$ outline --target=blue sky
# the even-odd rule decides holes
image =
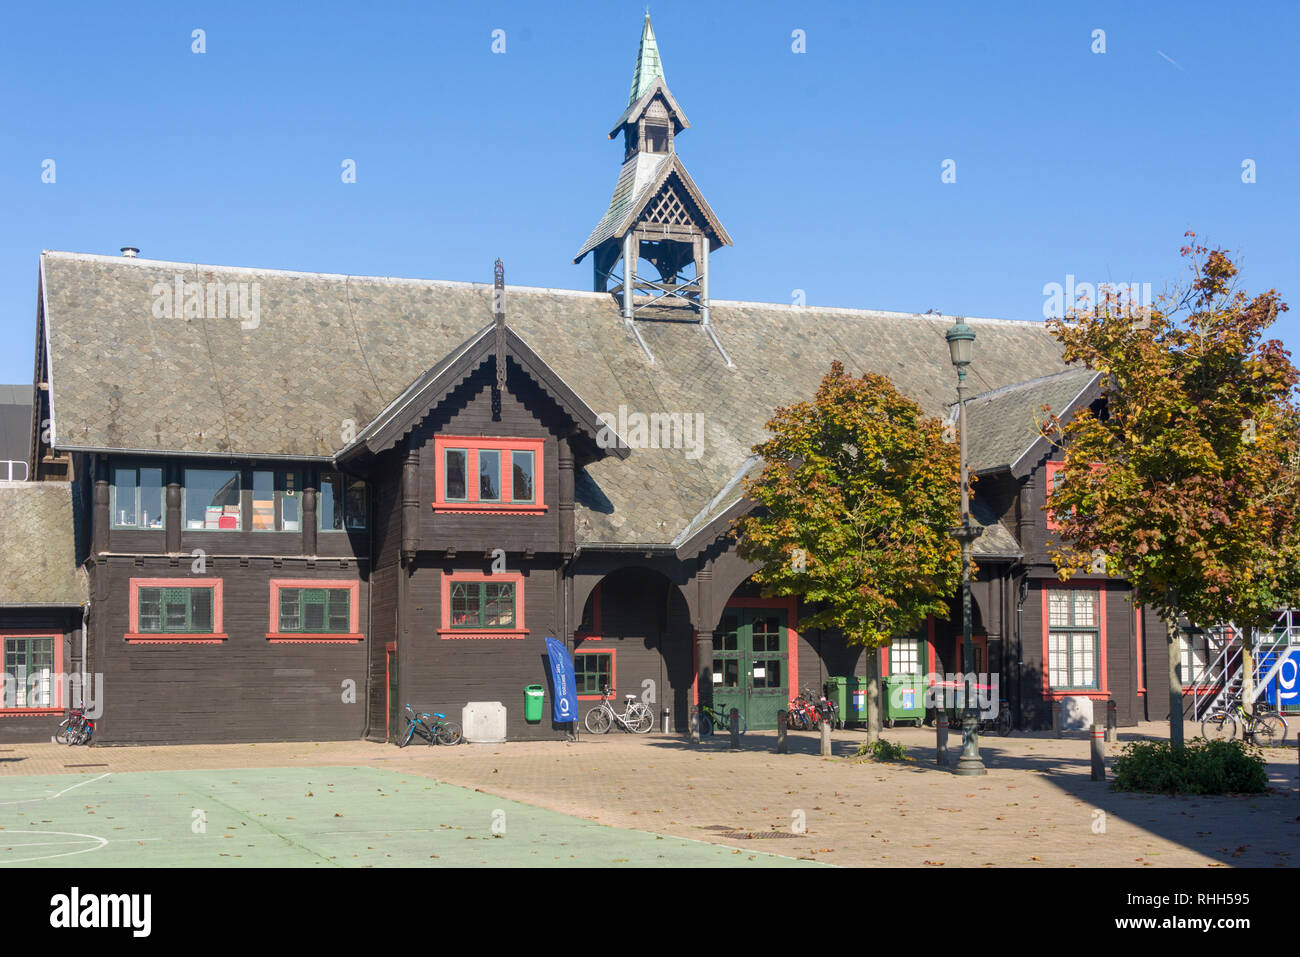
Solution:
[[[1120,3],[713,3],[658,0],[650,5],[668,83],[693,125],[677,139],[678,152],[736,243],[712,258],[714,297],[786,302],[800,289],[811,304],[1041,320],[1047,282],[1150,281],[1155,291],[1182,275],[1178,251],[1185,229],[1241,254],[1246,288],[1276,287],[1296,307],[1275,329],[1293,352],[1300,347],[1300,264],[1294,227],[1300,208],[1300,109],[1294,61],[1300,3]],[[622,151],[604,136],[625,107],[645,4],[605,0],[591,3],[130,3],[9,6],[0,45],[0,381],[30,382],[38,253],[43,248],[114,254],[132,244],[148,258],[344,273],[490,281],[493,258],[504,257],[509,283],[589,289],[591,266],[570,261],[609,201]],[[340,182],[344,159],[356,160],[357,183]],[[206,31],[206,53],[191,52],[194,29]],[[505,30],[506,53],[492,53],[492,31]],[[946,159],[956,162],[956,183],[940,182]],[[792,52],[792,31],[805,31],[806,53]],[[1256,183],[1241,182],[1245,159],[1255,160]],[[44,160],[55,160],[55,183],[41,182]],[[1096,29],[1105,30],[1105,53],[1092,53]]]

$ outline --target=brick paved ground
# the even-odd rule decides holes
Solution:
[[[0,774],[100,773],[173,769],[361,765],[402,770],[611,825],[715,841],[843,865],[962,866],[1287,866],[1300,842],[1300,807],[1295,746],[1269,753],[1270,792],[1258,797],[1188,798],[1117,794],[1089,779],[1088,742],[1081,736],[1061,740],[1044,735],[984,738],[984,754],[991,772],[983,778],[959,778],[933,765],[933,730],[897,728],[884,736],[907,745],[915,761],[896,765],[859,761],[851,756],[864,736],[852,730],[834,734],[834,758],[818,757],[816,735],[792,734],[790,755],[773,754],[774,735],[749,733],[740,753],[727,752],[725,738],[693,748],[680,737],[613,735],[571,743],[543,742],[404,749],[361,742],[72,749],[49,744],[0,747]],[[807,830],[803,835],[757,840],[736,834],[789,833],[801,814]],[[1152,723],[1121,734],[1121,743],[1141,735],[1160,736],[1168,729]]]

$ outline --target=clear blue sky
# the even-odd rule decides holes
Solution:
[[[1186,228],[1242,254],[1247,288],[1275,287],[1296,307],[1276,328],[1293,352],[1300,347],[1300,267],[1295,226],[1300,207],[1300,117],[1295,50],[1300,41],[1300,3],[717,3],[656,0],[650,7],[669,85],[693,124],[678,140],[678,151],[736,243],[713,257],[714,296],[784,302],[803,289],[809,304],[1041,319],[1046,282],[1150,281],[1156,291],[1180,274],[1179,248]],[[490,281],[493,257],[504,257],[509,283],[589,289],[590,267],[570,260],[607,205],[622,153],[605,135],[626,105],[644,3],[604,0],[590,3],[179,3],[9,4],[0,41],[0,381],[30,382],[38,252],[43,248],[114,254],[132,244],[148,258],[344,273]],[[340,182],[342,160],[357,161],[357,183]],[[190,52],[195,28],[206,30],[206,54]],[[941,183],[943,160],[956,160],[957,182]],[[1256,162],[1257,183],[1242,184],[1241,163]],[[805,30],[807,53],[791,52],[793,30]],[[1094,29],[1105,29],[1106,53],[1091,53]],[[506,53],[490,52],[495,29],[505,30]],[[56,183],[40,181],[46,158],[56,161]]]

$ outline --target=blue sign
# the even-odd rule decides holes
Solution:
[[[548,636],[546,640],[547,652],[552,674],[553,720],[558,723],[576,722],[578,718],[575,671],[572,659],[565,645],[553,636]]]
[[[1263,697],[1272,705],[1276,706],[1279,710],[1294,711],[1300,709],[1300,650],[1291,650],[1286,655],[1276,675],[1265,687]],[[1271,670],[1276,660],[1273,654],[1267,654],[1261,657],[1261,669]]]

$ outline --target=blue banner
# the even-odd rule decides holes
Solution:
[[[572,659],[565,645],[553,636],[548,636],[546,640],[547,652],[552,674],[553,720],[558,723],[576,722],[578,718],[575,671]]]

